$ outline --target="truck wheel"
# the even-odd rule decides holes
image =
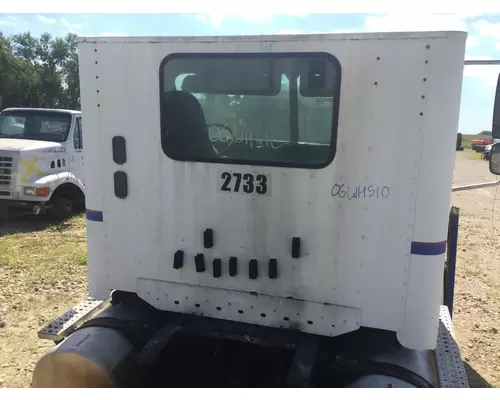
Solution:
[[[70,199],[62,197],[54,197],[51,202],[51,207],[47,210],[50,217],[58,220],[62,220],[67,218],[71,216],[73,209],[72,202]]]

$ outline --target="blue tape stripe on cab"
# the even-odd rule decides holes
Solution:
[[[445,253],[447,248],[447,241],[440,242],[411,242],[411,254],[420,255],[440,255]]]
[[[91,221],[99,222],[103,222],[103,212],[101,211],[92,210],[86,209],[86,218]]]

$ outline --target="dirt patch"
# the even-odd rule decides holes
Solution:
[[[454,326],[463,357],[465,361],[471,386],[480,387],[500,387],[500,239],[499,235],[500,217],[500,190],[496,187],[460,192],[454,192],[452,203],[460,209],[460,224],[457,259],[457,271],[455,291]],[[457,152],[455,166],[454,185],[463,185],[497,180],[497,177],[489,173],[488,162],[470,159],[465,152]]]
[[[1,284],[0,297],[0,387],[30,387],[31,375],[36,361],[49,349],[53,346],[53,342],[38,340],[37,331],[51,320],[61,314],[80,300],[85,298],[87,292],[86,243],[84,218],[78,217],[59,225],[51,225],[42,220],[36,222],[31,233],[25,234],[31,222],[26,220],[4,224],[0,229],[0,280]]]
[[[36,362],[54,344],[37,338],[36,334],[45,323],[61,314],[87,295],[85,220],[79,216],[62,225],[52,226],[43,221],[38,221],[34,229],[33,220],[0,227],[0,280],[2,284],[0,292],[0,387],[26,387],[30,386],[32,370]],[[455,304],[453,322],[471,386],[476,387],[500,387],[500,238],[497,231],[500,226],[500,201],[495,204],[496,197],[500,197],[500,190],[494,188],[453,193],[452,199],[453,205],[460,207],[460,223]],[[469,184],[497,180],[488,172],[488,162],[471,159],[466,152],[457,152],[454,185]]]

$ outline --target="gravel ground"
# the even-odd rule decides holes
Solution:
[[[460,221],[454,315],[453,321],[456,334],[466,366],[471,386],[482,387],[500,387],[500,240],[498,229],[500,225],[500,201],[496,201],[500,196],[500,189],[494,187],[453,193],[453,204],[460,208]],[[455,166],[454,185],[462,185],[493,181],[498,178],[488,172],[488,162],[472,160],[466,152],[457,152]]]

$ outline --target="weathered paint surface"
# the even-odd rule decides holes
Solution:
[[[307,303],[300,317],[304,322],[320,316],[312,305],[325,304],[357,311],[347,314],[347,325],[356,330],[358,315],[360,325],[396,331],[402,345],[416,349],[432,349],[436,344],[445,254],[433,251],[446,239],[466,37],[462,32],[415,33],[204,38],[87,38],[80,41],[79,52],[83,111],[86,134],[86,175],[94,177],[88,183],[87,208],[103,213],[99,219],[88,222],[89,283],[92,296],[106,298],[111,288],[133,291],[162,309],[190,312],[193,302],[174,303],[156,299],[172,285],[181,285],[200,301],[210,301],[216,290],[233,291],[236,298],[252,292],[277,299],[259,304],[261,313],[282,319],[297,308],[295,303],[281,300],[291,298]],[[176,52],[262,52],[325,52],[333,54],[341,63],[342,75],[336,159],[327,167],[317,170],[173,161],[163,153],[160,143],[159,66],[166,55]],[[270,195],[262,196],[222,194],[217,185],[222,171],[270,175],[272,184]],[[123,166],[113,163],[111,144],[113,135],[122,135],[127,141],[127,161]],[[113,173],[124,170],[128,177],[128,197],[123,200],[114,196]],[[335,335],[343,321],[339,316],[329,332],[306,323],[308,332]],[[277,279],[267,278],[268,259],[276,258],[280,269]],[[301,237],[301,258],[291,258],[291,238]],[[203,231],[213,229],[215,240],[214,248],[203,248]],[[257,279],[248,279],[249,260],[257,259],[260,271]],[[199,253],[205,254],[206,272],[196,272],[194,258]],[[222,276],[215,279],[211,271],[213,258],[222,259]],[[238,257],[239,271],[235,277],[228,274],[229,257]],[[174,252],[184,250],[184,267],[173,269]],[[248,313],[238,316],[238,320],[255,323]],[[273,314],[275,301],[285,306]],[[148,289],[155,281],[157,297]],[[247,297],[247,308],[252,306],[253,297]],[[273,325],[277,323],[264,319],[259,323]],[[223,318],[233,318],[222,309]],[[411,255],[412,246],[421,250]]]

